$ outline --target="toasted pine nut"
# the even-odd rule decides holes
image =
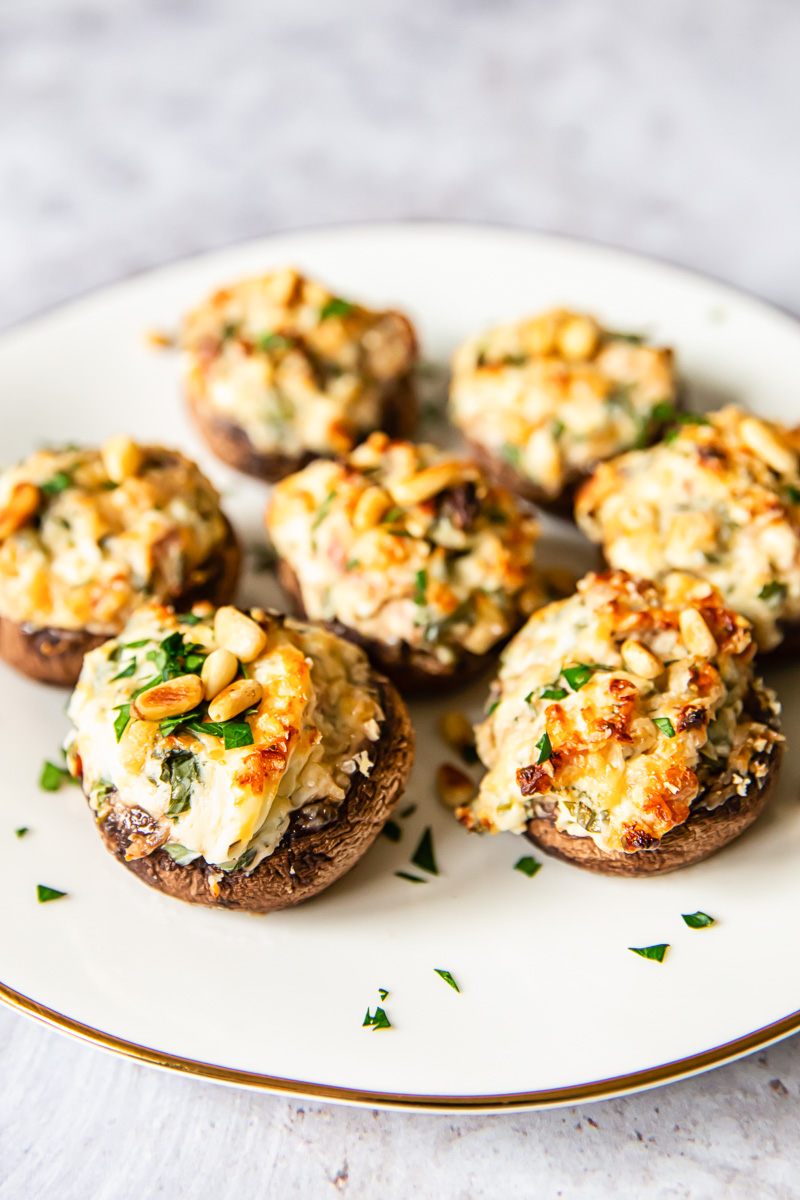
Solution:
[[[381,456],[389,444],[390,439],[385,432],[379,431],[372,434],[362,443],[353,450],[349,457],[349,462],[357,468],[374,467],[379,463]]]
[[[209,706],[208,714],[212,721],[223,721],[228,720],[260,701],[263,694],[262,686],[258,681],[251,679],[242,679],[232,683],[216,696]]]
[[[147,753],[155,737],[157,727],[154,721],[136,720],[129,721],[120,739],[119,748],[119,758],[122,765],[128,771],[137,773],[142,770]]]
[[[717,644],[706,622],[700,613],[695,608],[686,608],[681,611],[679,618],[679,624],[682,637],[687,649],[691,655],[710,658],[716,655],[718,649]]]
[[[370,486],[361,493],[355,508],[353,516],[353,527],[358,532],[362,532],[375,526],[380,520],[391,504],[391,499],[388,494],[383,488],[376,486]]]
[[[742,420],[740,427],[741,438],[748,447],[780,475],[794,475],[797,470],[797,457],[789,447],[782,443],[768,424],[755,418],[749,417]]]
[[[267,644],[267,636],[263,629],[248,616],[232,606],[228,605],[218,609],[215,616],[214,627],[215,638],[218,644],[229,651],[241,661],[246,663],[255,660]]]
[[[41,500],[41,494],[38,488],[33,483],[22,482],[15,485],[8,503],[0,513],[0,541],[10,536],[29,522],[38,510]]]
[[[536,355],[550,355],[555,350],[558,327],[566,314],[561,310],[554,310],[536,317],[525,323],[521,331],[521,338],[525,350],[529,353]]]
[[[147,721],[158,721],[187,712],[198,705],[203,700],[203,687],[199,676],[195,674],[188,674],[155,685],[143,693],[132,702],[131,715],[138,720]]]
[[[625,666],[633,673],[647,679],[652,679],[658,676],[664,669],[663,662],[651,651],[639,641],[629,638],[621,645],[621,653]]]
[[[210,653],[204,661],[201,672],[201,678],[203,685],[205,699],[210,701],[232,682],[238,671],[239,663],[236,657],[227,649],[220,647]]]
[[[474,736],[472,727],[466,716],[461,711],[452,711],[444,714],[439,723],[439,734],[454,749],[461,750],[469,746],[474,746]]]
[[[446,489],[463,482],[474,474],[469,464],[454,460],[438,463],[423,469],[407,478],[391,483],[389,487],[395,501],[401,505],[410,505],[422,503]]]
[[[438,799],[443,806],[452,810],[470,802],[476,794],[476,788],[472,780],[459,768],[448,763],[439,765],[436,776],[436,786]]]
[[[561,352],[567,359],[584,359],[592,357],[597,348],[599,339],[599,331],[595,322],[590,318],[582,316],[576,316],[570,318],[563,324],[558,333],[558,345]]]
[[[142,464],[143,458],[143,451],[132,439],[123,435],[118,435],[108,439],[101,448],[101,456],[104,467],[111,481],[119,484],[136,475]]]

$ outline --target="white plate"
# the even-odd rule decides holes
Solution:
[[[635,1090],[722,1062],[800,1028],[800,962],[795,950],[800,891],[800,820],[797,752],[791,738],[779,793],[765,816],[738,843],[707,863],[659,879],[629,880],[597,877],[549,859],[532,880],[512,867],[531,845],[510,835],[483,839],[463,831],[432,797],[434,767],[448,755],[433,731],[441,703],[413,706],[420,753],[406,802],[419,805],[398,845],[382,838],[352,872],[315,902],[262,918],[190,908],[147,889],[106,854],[77,788],[44,794],[36,785],[41,760],[55,755],[66,730],[64,696],[2,670],[0,687],[3,764],[0,977],[5,1000],[57,1026],[150,1063],[235,1083],[352,1102],[441,1108],[551,1105]],[[229,512],[246,541],[258,541],[265,488],[216,464],[192,432],[178,399],[174,356],[149,350],[142,334],[150,327],[173,329],[181,312],[214,285],[290,261],[330,282],[338,293],[406,308],[418,323],[427,356],[444,360],[461,337],[491,322],[560,303],[594,311],[614,329],[644,328],[676,347],[696,405],[736,400],[766,414],[796,421],[800,394],[800,327],[780,312],[705,279],[606,249],[528,234],[464,226],[412,225],[348,228],[276,237],[175,265],[115,286],[11,331],[0,340],[3,458],[13,461],[44,441],[97,441],[118,430],[188,449],[222,487]],[[441,874],[421,887],[398,879],[426,825],[432,825]],[[549,560],[585,567],[592,555],[568,525],[549,522],[546,549]],[[777,678],[789,732],[800,712],[796,672]],[[376,1004],[383,987],[392,1030],[362,1029],[363,1012]],[[248,602],[274,599],[270,576],[249,575],[241,595]],[[626,947],[670,942],[663,966],[635,957]],[[701,908],[718,919],[712,930],[690,931],[680,917]],[[65,890],[69,898],[41,906],[35,901],[38,882]],[[458,995],[433,972],[448,969],[461,986]],[[469,702],[479,707],[485,684],[471,691]],[[33,832],[17,841],[13,829],[24,824]]]

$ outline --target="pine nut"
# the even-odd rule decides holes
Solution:
[[[189,674],[157,684],[143,693],[132,702],[131,715],[140,721],[158,721],[187,712],[196,707],[203,700],[203,687],[199,676],[195,674]]]
[[[361,493],[355,508],[352,521],[354,529],[358,532],[363,532],[376,526],[391,504],[391,499],[388,494],[383,488],[376,486],[371,486]]]
[[[742,420],[740,427],[740,433],[742,440],[752,451],[766,462],[773,470],[782,475],[794,475],[797,471],[797,458],[791,449],[780,441],[773,429],[763,421],[749,417]]]
[[[405,479],[399,480],[389,485],[393,497],[397,504],[410,505],[422,503],[448,488],[463,482],[472,476],[473,472],[467,463],[456,461],[447,461],[430,466]]]
[[[459,768],[448,763],[439,765],[436,776],[436,786],[438,799],[443,806],[452,810],[468,803],[473,799],[476,793],[476,787],[472,780]]]
[[[466,716],[461,711],[452,711],[444,714],[439,723],[439,732],[444,741],[453,748],[457,750],[462,750],[467,747],[474,746],[474,736],[472,727]]]
[[[4,540],[28,523],[38,510],[41,502],[41,495],[37,486],[27,482],[15,484],[8,504],[0,513],[0,541]]]
[[[242,662],[248,663],[256,659],[267,644],[267,636],[263,629],[248,616],[228,604],[218,609],[215,616],[214,627],[215,638],[218,644],[228,650]]]
[[[628,639],[621,645],[621,654],[625,665],[632,673],[647,679],[656,678],[664,669],[663,662],[642,643],[634,639]]]
[[[358,469],[378,466],[381,457],[390,443],[390,439],[386,433],[380,431],[370,435],[366,440],[353,450],[349,457],[349,462]]]
[[[220,646],[208,655],[203,664],[201,674],[205,699],[210,701],[234,680],[239,668],[239,660],[228,650]]]
[[[262,685],[257,681],[250,679],[234,681],[215,697],[209,706],[208,715],[212,721],[226,721],[237,715],[261,700],[263,693]]]
[[[127,771],[139,773],[143,768],[145,759],[155,737],[156,731],[156,725],[153,721],[133,720],[128,723],[121,737],[118,750],[120,762]]]
[[[553,310],[532,319],[525,324],[521,331],[521,339],[525,350],[529,353],[535,355],[549,355],[555,350],[558,327],[565,315],[563,310]]]
[[[711,658],[716,655],[718,648],[715,640],[707,624],[701,614],[695,608],[686,608],[681,611],[679,618],[679,624],[682,637],[687,649],[692,656]]]
[[[599,337],[599,331],[595,322],[588,317],[576,316],[567,320],[558,332],[558,345],[561,352],[567,359],[584,359],[591,358],[597,349]]]
[[[118,435],[108,439],[101,448],[101,456],[104,467],[111,481],[119,484],[136,475],[142,464],[144,455],[142,449],[128,437],[123,435]]]

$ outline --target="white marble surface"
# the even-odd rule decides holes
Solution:
[[[641,250],[711,272],[800,312],[796,217],[800,172],[796,151],[800,9],[790,0],[527,0],[352,0],[254,4],[244,0],[4,0],[0,13],[0,325],[112,279],[180,255],[279,229],[334,221],[421,216],[479,219],[569,232]],[[787,1198],[800,1196],[800,1142],[797,1131],[800,1042],[796,1039],[703,1077],[628,1099],[549,1113],[465,1118],[364,1112],[230,1091],[113,1059],[3,1011],[0,1023],[0,1199],[119,1200],[155,1195],[300,1197],[465,1198],[580,1196]]]

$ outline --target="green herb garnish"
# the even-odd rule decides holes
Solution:
[[[427,574],[426,570],[418,570],[415,575],[414,603],[419,606],[423,606],[426,604]]]
[[[176,816],[190,809],[192,786],[198,779],[198,763],[194,754],[188,750],[171,751],[164,760],[160,775],[160,780],[169,783],[171,792],[171,801],[166,811],[167,816]]]
[[[394,871],[395,876],[417,884],[426,884],[428,880],[403,871]]]
[[[51,479],[40,485],[40,490],[48,497],[54,496],[73,486],[74,486],[74,478],[67,472],[62,470],[57,472]]]
[[[168,843],[162,847],[179,866],[187,866],[199,856],[198,853],[190,850],[178,843]]]
[[[388,820],[381,831],[384,836],[389,840],[395,843],[400,842],[402,835],[402,828],[393,820]]]
[[[568,694],[566,690],[558,687],[546,687],[541,690],[539,698],[543,699],[556,701],[565,698]],[[534,693],[530,693],[526,700],[529,704]]]
[[[383,1001],[388,997],[389,993],[388,989],[378,988],[380,999]]]
[[[401,819],[405,819],[410,816],[415,812],[417,808],[417,804],[412,804],[405,807],[399,814]]]
[[[176,614],[176,620],[184,624],[192,626],[199,624],[202,620],[202,618],[191,612],[183,614]]]
[[[595,670],[595,665],[580,663],[572,667],[565,668],[562,673],[563,677],[573,691],[577,691],[585,685],[593,675]]]
[[[263,352],[286,350],[290,349],[293,343],[291,339],[283,335],[269,332],[263,334],[256,338],[256,344]]]
[[[452,975],[449,971],[442,969],[434,969],[435,973],[441,977],[451,988],[460,993],[460,989],[457,984]]]
[[[777,580],[772,580],[761,588],[758,594],[759,598],[768,602],[774,600],[782,601],[785,597],[787,593],[787,586],[783,583]]]
[[[341,298],[334,297],[325,304],[321,310],[319,319],[322,321],[334,317],[346,317],[355,309],[353,304]]]
[[[800,504],[800,489],[793,485],[787,485],[786,490],[789,500],[796,505]]]
[[[119,742],[129,722],[130,718],[131,703],[129,702],[119,706],[115,711],[119,712],[114,722],[114,728],[117,744]]]
[[[337,493],[330,491],[322,502],[311,526],[312,530],[316,530],[325,518]]]
[[[606,330],[606,337],[610,340],[614,340],[621,341],[632,344],[643,344],[646,340],[646,335],[641,333],[624,331]]]
[[[78,782],[70,773],[67,769],[59,766],[48,760],[43,763],[39,779],[39,785],[41,789],[52,792],[59,790],[62,784],[66,782],[74,784]]]
[[[672,429],[668,430],[664,438],[664,442],[671,443],[676,439],[680,431],[681,426],[694,425],[710,425],[711,423],[707,418],[699,414],[689,413],[678,413],[675,418],[676,423]]]
[[[237,859],[229,861],[220,865],[220,869],[227,873],[245,869],[250,866],[254,859],[256,854],[256,847],[250,847],[243,852]]]
[[[39,903],[43,903],[58,899],[67,895],[66,893],[48,886],[39,884],[37,887],[37,898]]]
[[[514,467],[519,467],[521,460],[521,453],[519,447],[509,443],[504,443],[501,449],[501,457],[503,458]]]
[[[500,701],[498,700],[491,703],[486,711],[487,715],[490,715],[499,707]]]
[[[638,948],[631,947],[627,948],[632,952],[646,959],[652,960],[660,963],[663,962],[666,952],[669,948],[669,944],[660,944],[651,946]]]
[[[135,673],[137,667],[137,663],[134,657],[119,673],[112,678],[111,683],[121,679],[133,676]]]
[[[17,838],[23,838],[30,831],[28,827],[19,827],[14,831]]]
[[[650,415],[652,420],[661,424],[669,423],[674,421],[676,416],[676,412],[674,404],[668,401],[664,401],[655,404],[651,409]]]
[[[541,764],[548,761],[551,757],[552,751],[551,741],[546,731],[535,745],[535,747],[539,752],[539,756],[537,760],[537,764]]]
[[[676,732],[673,723],[669,718],[663,717],[654,717],[653,722],[660,731],[670,738],[674,737]]]
[[[703,912],[698,911],[692,914],[682,914],[682,919],[689,928],[694,929],[698,929],[710,927],[716,923],[714,918]]]
[[[434,875],[438,875],[438,868],[435,859],[431,827],[427,827],[424,832],[416,849],[411,861],[414,865]]]
[[[391,1024],[382,1007],[376,1007],[375,1015],[371,1015],[368,1009],[361,1027],[372,1027],[374,1030],[391,1028]]]
[[[524,856],[517,861],[514,865],[514,869],[520,871],[530,878],[534,876],[540,869],[542,864],[531,856]]]

